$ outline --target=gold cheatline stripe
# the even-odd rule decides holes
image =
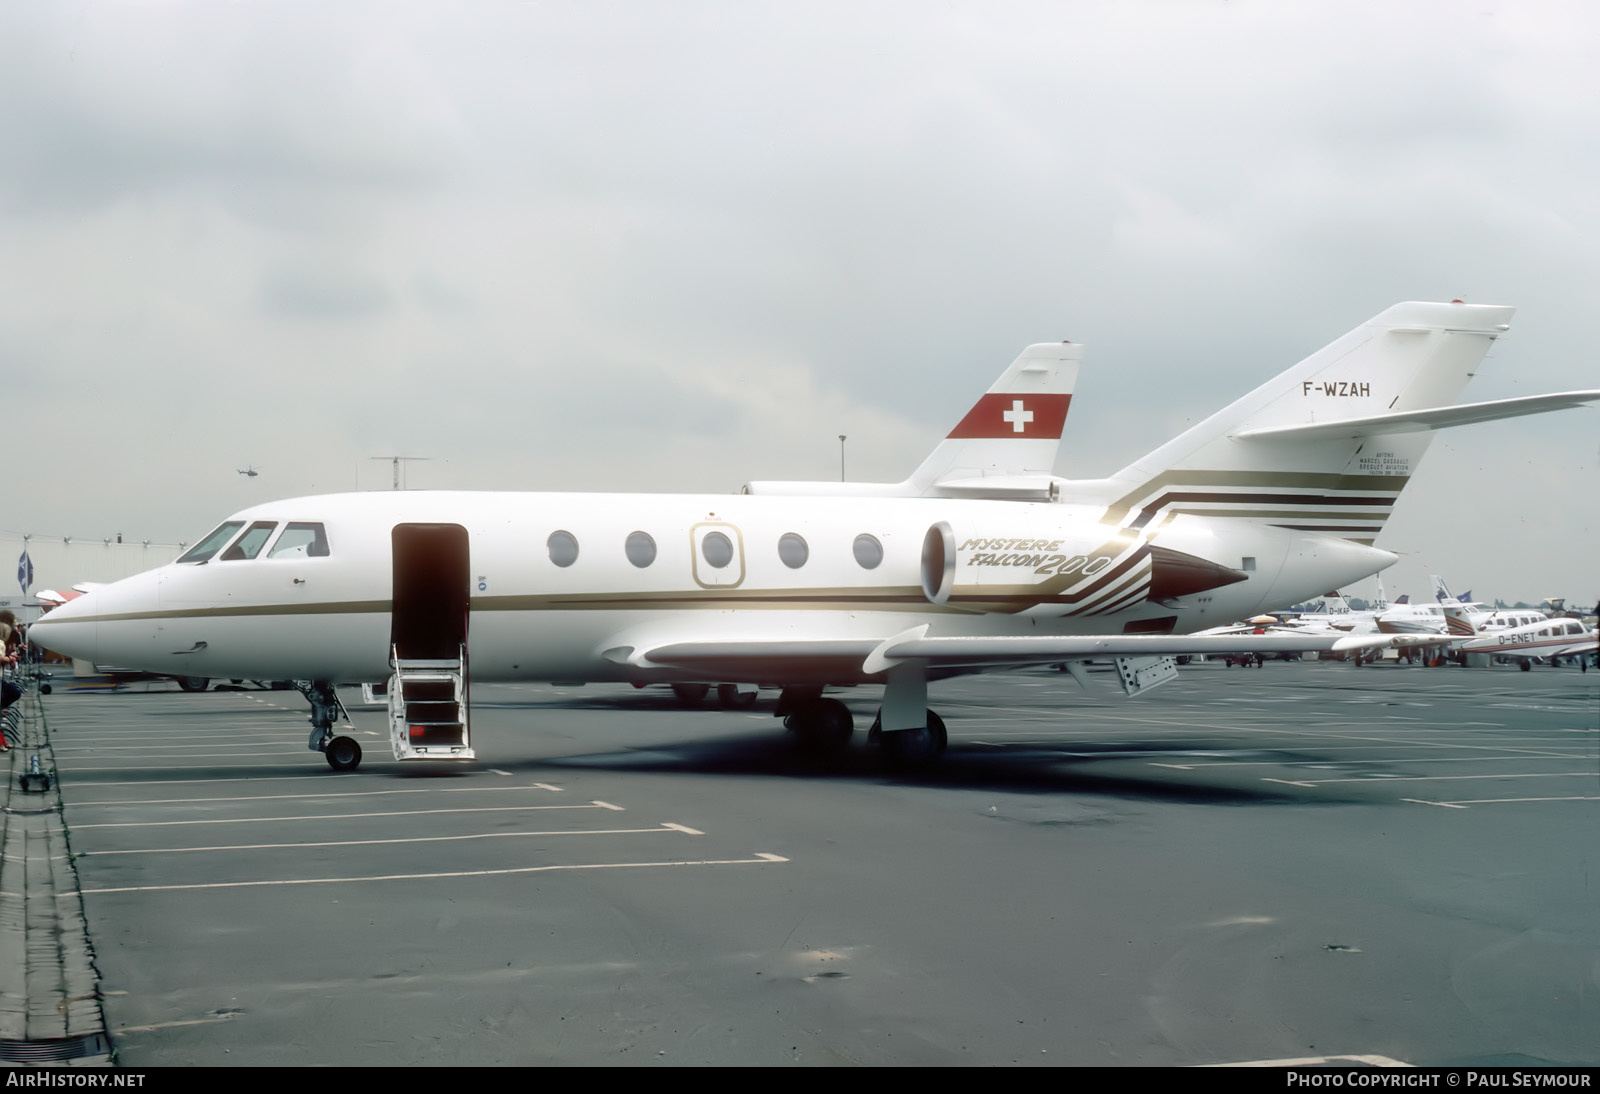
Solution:
[[[1411,476],[1369,475],[1347,475],[1338,473],[1280,472],[1259,470],[1239,471],[1169,470],[1138,485],[1109,506],[1101,523],[1122,525],[1141,502],[1168,492],[1169,487],[1230,486],[1257,488],[1316,488],[1341,491],[1402,491]]]
[[[1204,509],[1185,506],[1174,506],[1169,509],[1169,513],[1203,516],[1239,518],[1270,516],[1277,519],[1305,519],[1383,521],[1391,517],[1391,510],[1387,508],[1380,512],[1349,511],[1350,507],[1340,506],[1311,511],[1262,509],[1256,510],[1228,510]]]

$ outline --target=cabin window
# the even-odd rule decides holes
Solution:
[[[657,552],[656,543],[650,535],[642,531],[635,531],[628,536],[625,543],[625,552],[628,559],[635,567],[644,568],[650,566],[655,560]]]
[[[327,557],[330,553],[328,543],[323,524],[319,522],[290,522],[267,555],[269,559],[303,557]]]
[[[799,569],[805,565],[809,556],[809,549],[806,540],[798,534],[793,532],[782,535],[778,542],[778,553],[781,561],[788,567],[792,569]]]
[[[254,522],[239,538],[219,556],[219,561],[244,560],[255,559],[277,526],[276,522],[270,521]]]
[[[571,566],[577,559],[579,551],[578,541],[569,531],[557,530],[550,535],[547,541],[547,547],[550,559],[553,564],[563,568]]]
[[[202,540],[177,560],[181,563],[205,563],[244,525],[244,521],[228,521],[217,527]]]
[[[868,534],[861,534],[856,537],[853,543],[853,554],[857,563],[864,569],[875,569],[882,562],[884,555],[883,548],[879,540]]]
[[[726,535],[716,530],[705,535],[701,542],[701,553],[706,562],[715,569],[726,568],[732,560],[734,552],[732,543]]]
[[[1241,558],[1241,565],[1240,569],[1244,572],[1249,573],[1256,571],[1256,558],[1253,556],[1246,556]]]

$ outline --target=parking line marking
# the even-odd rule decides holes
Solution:
[[[271,823],[336,820],[463,813],[507,812],[604,808],[621,811],[619,807],[593,803],[591,804],[453,808],[443,809],[274,817],[213,818],[167,821],[100,823],[73,825],[73,829],[134,828],[199,825],[206,824]]]
[[[689,860],[613,863],[568,864],[502,868],[481,870],[341,877],[263,880],[106,888],[80,890],[85,895],[142,892],[175,891],[330,884],[363,883],[404,880],[432,880],[471,877],[505,876],[564,871],[786,863],[789,859],[768,853],[757,853],[753,858],[720,860]]]
[[[490,793],[557,789],[543,784],[534,784],[530,786],[498,786],[436,787],[323,793],[283,794],[230,797],[89,801],[72,803],[74,808],[95,806],[180,804],[282,800],[296,800],[310,798],[348,798],[393,795],[437,793]]]
[[[1394,776],[1354,778],[1338,778],[1309,780],[1295,785],[1318,785],[1332,783],[1391,783],[1405,781],[1454,781],[1469,780],[1539,778],[1550,777],[1575,778],[1594,778],[1594,772],[1573,772],[1569,773],[1517,773],[1482,775],[1428,776]]]
[[[409,837],[362,840],[268,843],[259,844],[127,849],[78,852],[82,857],[99,857],[119,855],[238,851],[244,850],[318,848],[461,841],[515,837],[545,837],[660,833],[670,831],[699,835],[705,834],[674,824],[664,824],[656,827],[646,828],[584,830],[557,830],[477,833],[449,836]]]

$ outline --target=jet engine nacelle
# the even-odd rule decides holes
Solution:
[[[934,605],[952,604],[976,613],[1078,614],[1115,604],[1121,610],[1147,600],[1169,607],[1177,598],[1245,581],[1249,574],[1192,554],[1149,543],[1136,533],[1097,534],[1078,543],[1057,533],[1047,538],[958,538],[950,523],[941,521],[927,528],[920,551],[920,585],[925,598]]]

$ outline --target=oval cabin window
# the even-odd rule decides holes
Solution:
[[[569,567],[576,561],[579,551],[578,542],[572,534],[564,530],[559,530],[552,533],[547,540],[547,546],[551,562],[559,567]]]
[[[798,534],[790,532],[781,536],[778,542],[778,554],[783,564],[792,569],[798,569],[805,565],[809,556],[809,549],[806,540]]]
[[[853,555],[858,564],[865,569],[874,569],[883,561],[883,549],[880,541],[870,534],[861,534],[856,537],[853,544]]]
[[[714,568],[721,569],[727,567],[733,558],[733,545],[727,536],[720,532],[714,531],[705,535],[701,544],[701,553],[706,562]]]
[[[642,531],[635,531],[628,536],[625,543],[625,552],[628,559],[635,567],[644,568],[650,566],[656,558],[657,550],[655,542],[649,534]]]

